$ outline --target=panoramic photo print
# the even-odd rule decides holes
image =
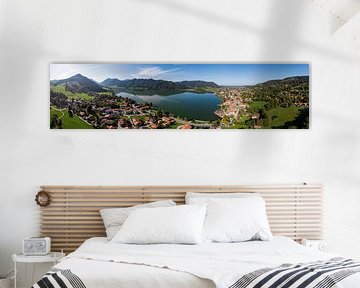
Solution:
[[[309,64],[119,64],[115,63],[77,64],[61,64],[50,64],[50,129],[57,129],[309,129]]]

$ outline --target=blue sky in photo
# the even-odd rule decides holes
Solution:
[[[100,82],[108,78],[117,78],[121,80],[136,78],[147,78],[168,80],[172,81],[195,80],[213,81],[219,85],[250,85],[274,79],[282,79],[287,77],[309,75],[309,64],[120,64],[112,63],[100,64],[95,63],[93,64],[50,64],[50,80],[67,78],[79,73],[96,81]]]

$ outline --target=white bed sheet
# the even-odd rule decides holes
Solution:
[[[175,287],[173,288],[188,287],[208,288],[217,287],[221,288],[230,286],[240,277],[255,270],[267,267],[275,267],[285,263],[303,263],[329,259],[338,256],[335,255],[312,250],[297,243],[286,237],[274,237],[273,241],[254,241],[239,243],[206,243],[198,245],[173,245],[169,244],[147,245],[113,244],[109,242],[104,238],[92,238],[88,240],[80,247],[54,267],[61,269],[69,269],[82,279],[87,288],[104,287],[119,287],[126,288],[131,287],[150,288]],[[359,274],[347,278],[348,285],[339,287],[356,287],[350,283],[360,283]]]
[[[201,279],[191,274],[184,272],[179,272],[167,269],[143,265],[98,261],[74,258],[69,258],[56,265],[56,268],[65,269],[69,269],[78,276],[84,283],[87,288],[173,288],[187,288],[191,287],[196,288],[215,288],[214,283],[210,280]]]

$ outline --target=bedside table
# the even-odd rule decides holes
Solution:
[[[327,241],[323,240],[315,240],[303,239],[301,242],[301,244],[312,249],[317,250],[323,252],[327,252],[328,250],[328,245]]]
[[[55,264],[64,257],[65,257],[65,253],[55,252],[50,252],[49,254],[43,255],[29,256],[31,255],[16,254],[12,255],[12,258],[14,262],[14,270],[15,274],[14,281],[14,288],[17,288],[17,263],[33,263],[32,273],[31,280],[31,285],[33,285],[34,270],[34,266],[38,263],[43,263],[47,262]]]

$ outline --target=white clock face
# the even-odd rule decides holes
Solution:
[[[320,243],[318,247],[318,248],[320,251],[324,251],[324,253],[327,249],[326,244],[324,243]]]
[[[36,243],[36,249],[41,250],[43,250],[45,245],[44,242],[40,241]]]

